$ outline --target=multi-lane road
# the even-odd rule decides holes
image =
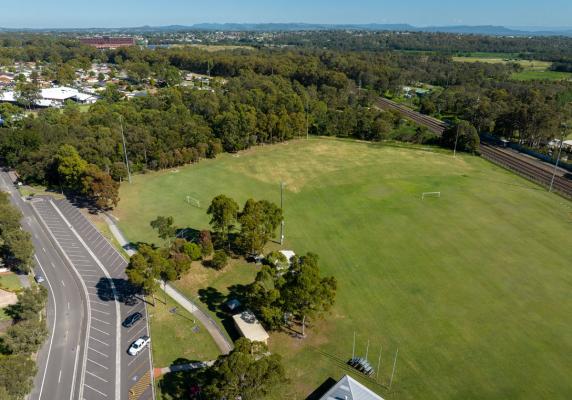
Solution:
[[[49,291],[48,316],[50,336],[38,355],[38,372],[30,400],[57,399],[83,400],[114,399],[153,399],[152,372],[150,349],[146,349],[134,357],[127,354],[128,346],[141,335],[148,335],[148,327],[146,318],[130,328],[123,328],[121,322],[132,313],[138,311],[146,315],[145,303],[133,296],[125,277],[126,261],[93,226],[76,207],[64,200],[55,200],[49,197],[40,197],[25,201],[13,186],[7,174],[2,172],[0,179],[2,190],[10,192],[13,203],[24,213],[23,228],[31,233],[36,252],[35,259],[36,263],[35,270],[46,278],[45,284]]]

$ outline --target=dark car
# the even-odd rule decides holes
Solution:
[[[132,314],[126,318],[124,322],[123,321],[123,326],[127,328],[132,327],[135,323],[143,318],[143,315],[139,312],[135,312],[137,313]]]

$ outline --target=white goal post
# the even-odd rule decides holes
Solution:
[[[421,199],[423,200],[427,197],[441,198],[441,192],[423,192],[422,195]]]
[[[186,196],[186,202],[190,205],[199,208],[201,208],[201,205],[199,200],[191,196]]]

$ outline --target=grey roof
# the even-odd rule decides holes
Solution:
[[[323,396],[319,400],[383,400],[383,398],[379,396],[369,389],[357,381],[347,375],[345,375]]]

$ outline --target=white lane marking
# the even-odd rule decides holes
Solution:
[[[74,370],[73,375],[71,388],[70,395],[70,400],[73,400],[74,391],[76,378],[77,367],[78,365],[80,345],[78,344],[76,348],[76,354],[74,364]]]
[[[136,338],[140,336],[143,331],[144,331],[146,327],[145,326],[143,327],[128,341],[129,343],[133,342]]]
[[[95,327],[91,327],[95,330],[108,336],[110,335],[110,334],[106,332]]]
[[[106,358],[110,357],[106,354],[97,350],[93,349],[93,348],[88,346],[88,349],[97,353]]]
[[[109,306],[109,304],[107,303],[103,303],[95,301],[91,301],[91,303],[97,304],[105,306]]]
[[[43,246],[42,248],[43,252],[46,253],[47,253],[45,248]]]
[[[65,287],[65,284],[63,280],[61,280],[62,286]]]
[[[92,336],[91,335],[90,339],[94,340],[108,347],[109,347],[109,343],[108,345],[107,343],[100,340]]]
[[[115,399],[121,399],[121,353],[120,349],[121,345],[120,306],[118,301],[115,301],[115,324],[116,328],[115,337],[116,341],[115,346]],[[72,233],[77,237],[78,241],[82,244],[89,254],[104,273],[109,281],[114,298],[117,299],[117,290],[109,273],[102,263],[89,247],[63,214],[60,209],[56,206],[52,199],[50,199],[49,203],[58,214],[61,219],[69,226]],[[89,310],[90,315],[87,317],[91,319],[91,310]],[[86,284],[82,281],[84,285]]]
[[[86,384],[84,384],[84,386],[106,397],[108,396],[104,393]]]
[[[109,314],[111,313],[102,311],[92,308],[92,311],[98,312],[106,315],[111,315]]]
[[[68,301],[67,306],[68,311],[70,308],[70,304]]]
[[[87,373],[92,376],[106,383],[110,383],[108,381],[94,374],[87,370],[86,371]]]
[[[56,269],[56,267],[54,263],[52,261],[51,264],[54,269]]]
[[[61,377],[62,371],[61,368],[59,372],[58,383],[62,382],[61,381]]]
[[[42,393],[47,372],[49,368],[48,367],[52,346],[57,318],[57,307],[53,289],[47,275],[44,270],[39,261],[36,255],[33,255],[37,263],[43,274],[50,289],[50,292],[54,306],[54,321],[52,327],[52,331],[49,344],[47,357],[46,361],[46,365],[42,379],[42,382],[40,388],[39,397],[37,398],[41,399]]]
[[[100,367],[105,369],[106,370],[110,369],[108,367],[101,364],[88,358],[87,360],[92,363]]]
[[[109,325],[111,325],[111,323],[101,320],[92,316],[92,318],[91,319],[99,322],[102,323]]]

